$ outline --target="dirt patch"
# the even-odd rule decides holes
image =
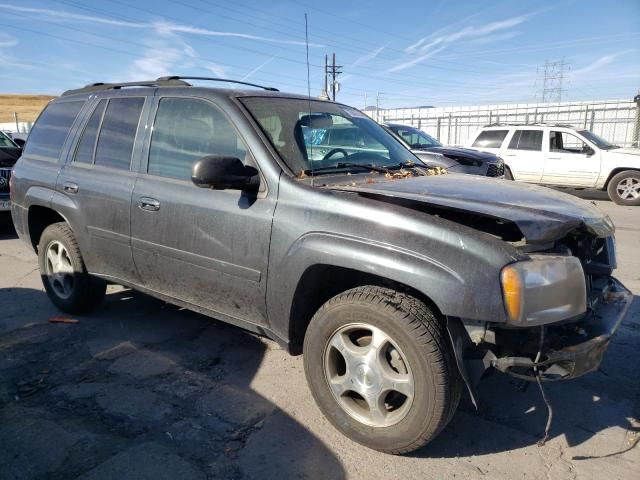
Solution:
[[[18,120],[22,122],[31,122],[35,121],[38,115],[47,104],[51,100],[56,97],[47,95],[32,95],[10,94],[0,94],[0,122],[11,122],[15,120],[14,115],[15,111],[18,115]]]

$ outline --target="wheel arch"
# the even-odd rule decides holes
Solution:
[[[440,309],[434,301],[422,292],[407,284],[386,277],[352,268],[327,264],[315,264],[308,267],[301,276],[294,293],[289,316],[289,352],[294,355],[302,354],[302,346],[307,328],[314,314],[326,301],[343,292],[361,286],[369,285],[390,288],[410,295],[424,302],[433,312],[440,319],[444,322],[444,317]]]
[[[640,168],[634,167],[615,167],[609,174],[602,188],[603,191],[607,191],[610,182],[613,177],[618,174],[625,171],[633,171],[640,172]]]
[[[51,207],[36,204],[29,206],[27,213],[27,225],[30,243],[36,252],[42,234],[47,227],[52,224],[62,222],[69,224],[68,220],[59,212]]]

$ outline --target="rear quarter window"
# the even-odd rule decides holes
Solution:
[[[24,155],[35,157],[39,159],[53,162],[57,162],[70,129],[85,101],[71,101],[69,102],[52,103],[47,106],[38,119],[30,133],[24,151]]]
[[[485,130],[477,137],[472,146],[482,148],[500,148],[500,147],[508,132],[508,130]]]

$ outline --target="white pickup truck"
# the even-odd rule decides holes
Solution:
[[[482,127],[471,139],[468,147],[493,153],[504,159],[506,167],[505,176],[511,176],[514,180],[532,183],[579,188],[592,188],[606,190],[611,200],[620,205],[640,205],[640,149],[621,148],[606,141],[590,131],[576,128],[568,125],[507,125]]]

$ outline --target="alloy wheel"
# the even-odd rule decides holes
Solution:
[[[375,427],[387,427],[398,423],[407,415],[414,398],[414,380],[407,358],[395,342],[383,330],[371,325],[359,323],[344,326],[335,331],[328,340],[324,354],[324,371],[326,380],[336,401],[346,413],[361,423]]]
[[[72,295],[74,287],[74,270],[70,255],[66,247],[60,241],[53,241],[47,245],[46,254],[46,273],[50,284],[56,295],[63,299],[67,299]]]

